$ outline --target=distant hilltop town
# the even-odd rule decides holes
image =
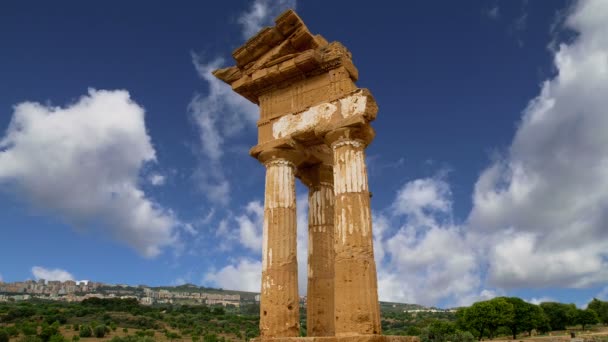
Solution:
[[[19,301],[37,299],[76,302],[82,301],[88,298],[133,298],[138,300],[140,304],[145,305],[163,304],[225,306],[233,306],[238,307],[249,304],[259,304],[260,293],[209,288],[188,284],[173,286],[152,287],[145,285],[134,286],[121,284],[111,284],[89,281],[47,281],[43,279],[38,280],[27,280],[22,282],[4,283],[0,280],[0,302],[7,301]],[[385,302],[380,302],[381,311],[404,312],[414,314],[425,313],[455,312],[454,309],[427,308],[421,305]],[[300,305],[305,307],[307,303],[307,297],[300,297]]]
[[[150,287],[143,285],[134,286],[106,284],[98,282],[86,281],[77,282],[71,280],[63,281],[47,281],[43,279],[19,282],[7,283],[0,282],[0,301],[38,299],[55,300],[71,302],[78,302],[92,297],[101,298],[134,298],[144,305],[162,304],[219,305],[226,306],[230,305],[237,306],[249,303],[253,304],[259,301],[259,294],[248,292],[204,288],[189,284],[172,287]]]

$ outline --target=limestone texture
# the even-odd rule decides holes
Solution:
[[[296,255],[297,245],[295,185],[295,160],[281,153],[275,152],[270,155],[268,160],[263,161],[266,167],[266,190],[264,204],[264,214],[262,264],[262,276],[260,329],[261,337],[288,336],[300,336],[297,262]]]
[[[326,164],[319,164],[300,171],[301,180],[309,187],[308,206],[308,268],[307,301],[307,336],[334,336],[334,266],[335,262],[334,241],[334,205],[333,168]]]
[[[320,35],[312,34],[296,13],[289,9],[277,18],[273,27],[266,27],[232,53],[236,65],[214,71],[214,75],[231,86],[233,90],[259,106],[258,142],[249,152],[266,167],[260,312],[260,337],[255,341],[296,342],[402,342],[417,341],[415,337],[381,335],[376,268],[374,257],[370,195],[364,150],[376,135],[370,124],[376,117],[378,106],[368,89],[357,88],[358,71],[352,61],[352,54],[340,42],[329,42]],[[300,337],[299,315],[300,299],[298,295],[296,207],[295,183],[297,177],[309,188],[308,243],[307,337]]]

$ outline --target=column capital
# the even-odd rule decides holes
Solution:
[[[333,187],[333,166],[326,164],[321,163],[303,168],[299,168],[297,172],[298,176],[305,185],[311,189],[318,186],[326,186]]]
[[[364,147],[370,144],[375,136],[375,132],[371,125],[367,124],[359,126],[351,127],[345,127],[339,128],[327,133],[324,138],[325,142],[334,149],[339,146],[343,144],[360,144]]]
[[[267,167],[274,163],[285,163],[289,164],[294,168],[296,168],[303,163],[306,159],[306,152],[294,149],[274,148],[270,148],[259,153],[257,157],[258,160]]]

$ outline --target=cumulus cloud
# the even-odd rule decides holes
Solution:
[[[253,271],[253,266],[257,267],[257,278],[250,275],[243,277],[242,281],[247,280],[251,283],[238,285],[242,287],[254,289],[259,293],[261,284],[261,259],[263,231],[263,206],[260,201],[255,200],[248,203],[243,213],[232,220],[228,219],[222,220],[216,235],[228,238],[224,242],[231,246],[221,245],[217,248],[224,250],[230,248],[236,243],[241,246],[247,248],[256,258],[246,257],[229,260],[229,264],[218,270],[212,270],[204,275],[203,282],[212,285],[216,285],[232,289],[236,283],[230,281],[229,275],[245,270],[245,272]],[[307,288],[307,255],[308,233],[308,198],[306,194],[297,196],[297,247],[298,269],[298,283],[300,295],[305,295]],[[235,224],[233,228],[228,227],[234,222]],[[233,238],[237,235],[239,239]]]
[[[555,286],[564,287],[584,287],[607,282],[608,278],[608,147],[608,99],[604,94],[608,93],[608,6],[605,1],[580,1],[574,8],[566,20],[566,26],[579,34],[571,43],[562,43],[555,52],[554,63],[557,74],[544,82],[539,95],[531,101],[525,111],[507,155],[483,171],[476,184],[473,199],[474,206],[469,218],[471,230],[489,240],[489,278],[493,285],[505,288]]]
[[[453,218],[452,194],[449,185],[442,176],[415,180],[405,183],[396,193],[394,201],[388,208],[374,213],[374,248],[378,271],[379,296],[381,300],[427,304],[464,305],[506,294],[506,290],[513,288],[567,287],[578,288],[605,284],[608,280],[608,157],[608,116],[606,112],[608,85],[608,3],[601,1],[582,1],[575,4],[566,17],[565,27],[578,33],[577,37],[553,50],[556,74],[543,83],[539,95],[531,101],[524,111],[513,140],[504,156],[496,159],[479,175],[473,194],[473,207],[464,223],[456,223]],[[305,265],[306,217],[299,212],[298,254],[300,266]],[[514,29],[521,32],[525,27],[527,15],[524,7]],[[249,265],[237,259],[222,270],[238,270]],[[306,267],[300,267],[300,293],[305,293]],[[245,232],[254,232],[248,224],[254,222],[254,216],[249,212]],[[259,240],[251,239],[251,250],[259,247]],[[527,299],[534,303],[551,299],[542,297]],[[254,287],[259,288],[259,262]],[[604,289],[598,296],[605,296],[608,291]],[[305,203],[305,199],[298,198],[298,204]]]
[[[242,245],[256,252],[262,251],[262,230],[264,211],[263,205],[258,201],[251,201],[246,208],[246,213],[237,217],[236,220],[238,224],[239,236],[239,240]]]
[[[74,276],[70,273],[65,270],[57,268],[53,269],[49,269],[39,266],[34,266],[31,271],[36,280],[43,279],[49,281],[61,281],[74,280]]]
[[[191,101],[188,108],[191,116],[199,131],[200,145],[202,153],[201,165],[196,173],[196,177],[203,191],[211,203],[225,205],[230,201],[230,183],[224,174],[222,160],[225,150],[225,143],[227,139],[234,137],[248,127],[254,127],[258,116],[257,106],[232,91],[231,87],[213,76],[210,72],[223,66],[225,60],[218,58],[208,61],[203,60],[201,56],[193,54],[192,59],[198,74],[208,87],[207,94],[196,94]]]
[[[126,243],[148,258],[158,255],[163,247],[176,243],[176,228],[179,224],[172,213],[150,199],[138,187],[139,174],[143,165],[157,159],[144,123],[144,109],[131,99],[128,92],[123,90],[110,91],[90,89],[87,95],[64,107],[58,107],[32,102],[24,102],[15,106],[13,116],[5,135],[0,141],[0,183],[29,201],[36,207],[57,215],[78,228],[97,226],[115,239]]]
[[[464,228],[452,222],[452,202],[449,184],[441,178],[426,178],[408,182],[399,190],[391,208],[391,218],[380,214],[374,215],[374,244],[378,273],[379,294],[380,300],[427,304],[434,304],[441,300],[456,302],[460,297],[473,296],[472,291],[476,291],[480,284],[480,278],[475,254],[466,239]]]
[[[238,19],[238,23],[242,25],[242,34],[245,39],[247,39],[254,35],[262,28],[271,24],[274,18],[284,11],[290,8],[295,9],[296,7],[296,0],[254,0],[251,5],[248,11],[241,14]]]
[[[247,258],[243,258],[235,260],[234,264],[230,264],[215,272],[210,272],[205,275],[203,279],[203,283],[222,288],[244,291],[259,292],[261,287],[261,269],[262,271],[261,261]]]

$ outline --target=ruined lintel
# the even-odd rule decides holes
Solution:
[[[249,153],[266,166],[260,316],[260,341],[290,342],[298,340],[335,342],[398,342],[415,341],[415,337],[381,336],[376,268],[374,259],[370,197],[364,151],[376,134],[369,123],[375,119],[378,108],[370,91],[356,87],[358,72],[352,61],[351,53],[339,42],[329,42],[320,35],[313,35],[293,10],[288,10],[275,19],[275,27],[266,27],[232,53],[236,66],[217,70],[212,73],[231,86],[233,90],[260,107],[260,118],[258,122],[258,142]],[[297,239],[295,181],[297,177],[309,188],[307,328],[307,337],[300,337],[296,243]]]

